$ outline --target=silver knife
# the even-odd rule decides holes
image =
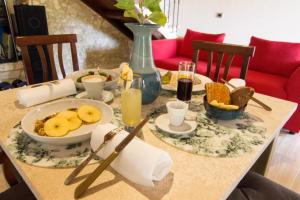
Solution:
[[[104,140],[102,144],[92,153],[78,166],[74,169],[74,170],[66,179],[64,183],[65,185],[69,185],[72,181],[82,170],[90,161],[107,143],[109,141],[120,131],[123,129],[121,128],[117,128],[109,132],[104,136]]]

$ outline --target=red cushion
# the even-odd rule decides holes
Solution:
[[[178,69],[178,65],[180,61],[191,61],[191,58],[181,57],[172,57],[174,58],[158,59],[154,60],[156,67],[168,70],[177,71]]]
[[[179,55],[184,57],[188,57],[192,58],[193,50],[192,45],[192,41],[197,40],[201,40],[213,42],[218,42],[222,43],[224,39],[225,35],[224,33],[220,34],[211,34],[198,32],[187,29],[187,31],[184,37],[179,53]],[[207,60],[207,52],[202,52],[200,51],[199,59],[202,60]]]
[[[253,87],[255,90],[257,92],[268,95],[273,96],[278,98],[287,99],[287,94],[285,89],[286,83],[287,85],[288,78],[283,77],[281,76],[269,74],[257,71],[252,70],[248,70],[246,80],[247,86]],[[237,78],[239,77],[241,68],[233,66],[229,68],[228,81],[232,78]],[[220,76],[223,75],[224,69],[223,67],[220,71]]]
[[[191,61],[191,59],[190,58],[182,57],[173,57],[175,58],[162,59],[158,59],[154,61],[156,66],[156,67],[169,70],[176,71],[178,70],[178,65],[180,61]],[[198,61],[198,64],[196,69],[196,73],[202,74],[205,75],[206,73],[207,66],[207,62],[202,61]],[[215,67],[213,64],[212,69],[215,69]]]
[[[300,67],[300,43],[295,43],[283,42],[273,41],[262,39],[255,37],[251,37],[250,46],[254,46],[256,47],[254,56],[250,62],[249,68],[254,70],[268,73],[272,74],[281,75],[288,77],[292,74],[296,67]]]

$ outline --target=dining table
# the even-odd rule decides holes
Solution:
[[[297,107],[296,103],[257,93],[255,93],[255,97],[265,103],[272,108],[272,111],[265,110],[254,102],[250,101],[246,108],[246,112],[259,118],[265,128],[264,139],[259,145],[254,146],[251,151],[235,156],[209,156],[188,152],[169,144],[154,134],[149,123],[144,127],[140,136],[145,142],[165,151],[170,155],[173,161],[173,165],[170,172],[163,180],[154,182],[154,187],[147,187],[133,183],[123,177],[110,167],[102,173],[81,198],[82,199],[120,199],[124,200],[141,199],[188,199],[223,200],[227,198],[247,172],[251,170],[264,175],[268,172],[268,165],[279,134],[284,125],[292,115]],[[37,199],[44,200],[59,200],[74,199],[74,190],[98,165],[94,163],[86,166],[80,175],[75,179],[73,184],[68,185],[64,185],[64,181],[74,168],[51,168],[34,166],[23,162],[17,159],[11,154],[7,145],[7,139],[12,128],[19,123],[27,112],[39,106],[39,105],[26,108],[18,103],[15,93],[23,88],[18,88],[0,92],[0,143],[1,147]],[[153,103],[142,106],[142,112],[143,116],[154,110],[160,106],[164,106],[167,101],[174,98],[174,95],[160,95]],[[120,102],[120,97],[116,96],[110,106],[117,106]],[[198,99],[202,99],[201,94]]]

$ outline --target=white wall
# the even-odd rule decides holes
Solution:
[[[296,42],[300,42],[300,0],[181,0],[180,10],[179,31],[179,35],[183,36],[187,28],[190,28],[201,32],[216,33],[226,33],[225,42],[241,44],[248,44],[252,35],[272,40],[276,40]],[[223,18],[216,18],[216,12],[223,12]]]

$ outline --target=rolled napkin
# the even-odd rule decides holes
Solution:
[[[123,176],[133,182],[139,184],[146,186],[154,186],[153,181],[159,181],[163,179],[169,172],[173,162],[171,158],[168,153],[148,144],[144,142],[138,138],[134,138],[122,151],[116,159],[111,163],[111,167]],[[93,132],[91,138],[91,146],[93,150],[96,150],[99,145],[103,142],[105,134],[117,127],[112,124],[108,123],[99,125]],[[117,145],[129,134],[125,131],[122,131],[116,135],[113,140],[109,141],[101,151],[99,151],[97,155],[104,159],[110,155],[114,150]]]
[[[34,87],[27,87],[18,91],[16,95],[18,100],[20,104],[24,105],[25,107],[29,107],[35,105],[53,100],[67,96],[71,95],[76,93],[76,88],[73,80],[71,79],[65,79],[57,81],[57,83],[44,83],[40,86]]]
[[[245,80],[238,78],[233,78],[229,81],[228,81],[229,83],[236,87],[242,87],[246,86],[246,84]],[[230,86],[226,84],[230,90],[231,92],[233,89],[235,89]]]

